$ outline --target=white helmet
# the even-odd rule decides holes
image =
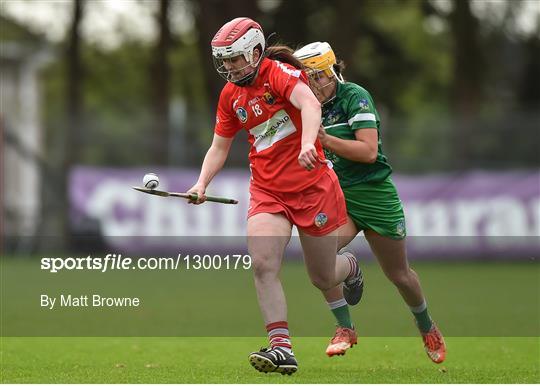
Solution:
[[[223,78],[240,86],[249,84],[256,74],[256,70],[240,79],[235,81],[231,80],[231,74],[223,65],[223,59],[231,58],[242,54],[248,63],[245,68],[249,66],[257,68],[263,57],[263,53],[265,49],[265,40],[263,31],[260,25],[256,22],[249,18],[242,17],[234,19],[223,25],[213,38],[211,43],[214,65],[217,71]],[[254,60],[254,49],[259,45],[261,49],[259,58],[256,63]]]

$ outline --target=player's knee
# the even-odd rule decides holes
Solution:
[[[323,291],[328,290],[334,287],[335,287],[335,283],[333,283],[333,277],[332,277],[328,275],[320,274],[322,275],[311,275],[310,278],[313,285],[319,289]]]
[[[279,271],[279,267],[276,268],[271,262],[271,257],[262,255],[252,255],[252,268],[254,276],[259,279],[262,279],[270,277],[274,277],[278,275]]]
[[[386,275],[389,279],[396,287],[401,288],[407,288],[410,286],[411,280],[411,274],[409,271],[405,270],[401,270],[399,271],[391,272]]]

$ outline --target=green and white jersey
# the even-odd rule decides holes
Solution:
[[[393,172],[391,167],[382,151],[382,143],[379,129],[380,119],[372,98],[368,91],[356,84],[347,82],[343,83],[337,82],[336,98],[323,106],[322,116],[323,124],[327,134],[348,140],[355,140],[355,131],[364,128],[376,128],[378,132],[378,152],[376,162],[372,164],[360,163],[343,158],[324,148],[325,155],[333,164],[341,186],[346,187],[365,182],[378,182],[383,181]]]

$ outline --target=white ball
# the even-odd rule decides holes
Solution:
[[[153,173],[147,173],[143,178],[143,183],[146,188],[152,189],[156,189],[159,185],[159,179],[157,175]]]

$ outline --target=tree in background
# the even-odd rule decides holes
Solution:
[[[67,129],[65,133],[65,157],[64,164],[65,170],[69,170],[69,167],[77,162],[80,146],[80,139],[82,131],[83,90],[84,76],[83,64],[81,58],[81,25],[84,15],[84,0],[73,0],[73,8],[72,19],[69,33],[67,49],[65,53],[65,59],[67,64],[66,99],[66,107]]]
[[[474,129],[474,120],[478,113],[482,104],[484,77],[483,71],[484,62],[480,45],[479,28],[479,22],[472,13],[469,0],[453,0],[453,10],[449,15],[450,29],[453,42],[453,80],[451,90],[452,109],[456,117],[452,133],[452,153],[454,154],[455,164],[458,168],[466,167],[471,156],[472,141],[466,140]]]
[[[152,133],[152,142],[151,143],[153,156],[156,164],[163,165],[167,165],[169,161],[169,152],[170,118],[169,105],[170,107],[170,94],[171,68],[169,62],[169,55],[171,48],[171,34],[169,20],[170,0],[160,0],[157,18],[157,24],[159,29],[159,33],[152,62],[150,67],[149,80],[152,97],[150,104],[153,108],[154,119]]]
[[[521,77],[518,82],[518,90],[517,94],[519,103],[527,110],[531,112],[536,111],[537,113],[540,108],[540,25],[536,34],[532,35],[523,42],[523,45],[525,53],[525,61]]]
[[[480,45],[479,28],[479,23],[475,16],[472,14],[469,0],[453,0],[453,11],[449,14],[449,18],[453,43],[453,49],[452,53],[454,58],[452,92],[452,104],[455,112],[465,119],[469,119],[477,113],[482,101],[483,81],[484,77],[483,74],[484,62]]]
[[[70,208],[68,204],[69,200],[68,190],[69,190],[69,169],[79,161],[81,146],[81,136],[84,131],[82,115],[84,101],[83,100],[84,69],[81,57],[81,26],[84,15],[85,0],[74,0],[73,5],[72,18],[68,38],[68,45],[65,54],[65,59],[67,66],[66,93],[66,117],[67,125],[64,135],[65,146],[64,149],[64,160],[61,174],[63,198],[59,201],[65,203],[60,210],[63,212],[63,228],[65,237],[69,238],[71,228],[69,214]],[[71,242],[68,238],[67,243]]]

